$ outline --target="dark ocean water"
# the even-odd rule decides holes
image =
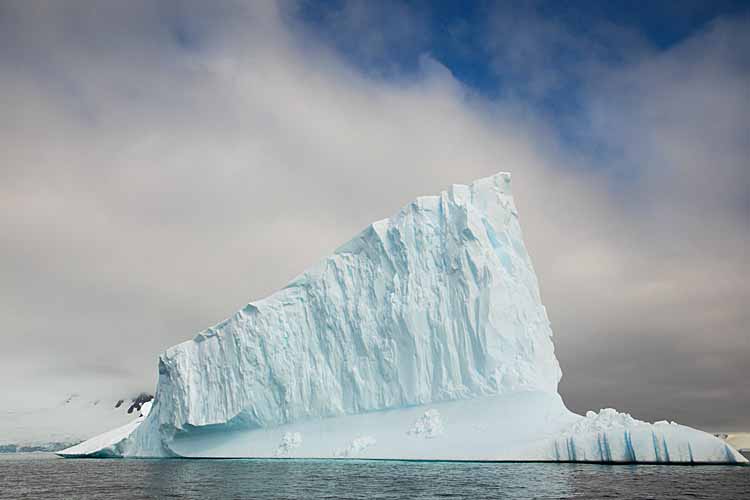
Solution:
[[[628,465],[467,463],[297,460],[87,460],[58,459],[50,455],[29,454],[25,455],[0,455],[0,499],[160,499],[165,498],[216,499],[262,498],[349,499],[455,498],[478,499],[602,499],[615,498],[638,499],[750,499],[750,467]]]

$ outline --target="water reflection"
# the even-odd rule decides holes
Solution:
[[[251,498],[286,499],[290,498],[415,499],[440,498],[556,499],[565,498],[590,499],[613,498],[745,498],[750,484],[750,468],[725,466],[708,467],[640,466],[610,466],[575,464],[519,464],[294,460],[83,460],[41,459],[17,456],[0,458],[0,498],[71,498],[86,499],[113,498],[144,499],[170,498],[214,499]]]
[[[202,498],[373,498],[433,498],[437,496],[463,498],[564,498],[572,496],[573,488],[570,466],[552,466],[545,464],[499,464],[297,460],[176,460],[153,462],[144,470],[143,485],[146,490],[164,495],[174,491],[198,495]]]

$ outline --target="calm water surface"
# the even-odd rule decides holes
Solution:
[[[437,463],[300,460],[72,460],[37,454],[0,455],[0,499],[153,499],[170,498],[215,499],[265,498],[368,499],[434,498],[501,499],[599,499],[616,498],[639,499],[750,499],[750,467],[713,466],[677,467],[648,465],[618,466],[576,464],[521,464]]]

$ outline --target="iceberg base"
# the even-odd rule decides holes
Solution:
[[[673,423],[659,422],[651,425],[609,408],[583,417],[569,411],[558,395],[541,392],[522,392],[505,395],[449,402],[302,422],[268,428],[240,430],[223,427],[197,428],[177,432],[168,444],[167,456],[187,458],[309,458],[472,461],[513,461],[700,464],[711,463],[748,463],[745,458],[725,443],[709,434]],[[141,422],[142,417],[121,432],[108,433],[61,452],[60,456],[125,457],[150,457],[152,452],[137,449],[144,436],[129,436]]]

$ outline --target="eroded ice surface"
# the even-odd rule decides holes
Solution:
[[[160,358],[156,399],[150,415],[125,438],[106,446],[106,453],[127,456],[277,456],[280,448],[284,456],[493,460],[508,459],[581,460],[596,456],[592,443],[605,434],[610,447],[591,460],[640,460],[641,454],[620,454],[615,430],[585,432],[575,427],[591,420],[568,412],[556,392],[561,373],[554,352],[549,321],[541,301],[536,277],[524,244],[510,188],[510,174],[501,173],[467,185],[456,185],[436,196],[420,197],[392,217],[374,223],[327,258],[266,299],[252,302],[227,320],[166,351]],[[725,452],[720,461],[735,459],[717,438],[686,428],[663,430],[655,423],[664,444],[653,444],[657,460],[686,457],[681,449],[689,446],[694,461],[717,461],[719,445]],[[633,428],[637,443],[647,427],[627,421],[624,428]]]
[[[661,421],[652,424],[635,419],[626,413],[620,413],[608,407],[597,412],[590,411],[572,426],[564,430],[553,444],[554,450],[543,450],[542,454],[559,461],[600,462],[705,463],[745,463],[744,457],[731,447],[710,434],[671,422]]]

